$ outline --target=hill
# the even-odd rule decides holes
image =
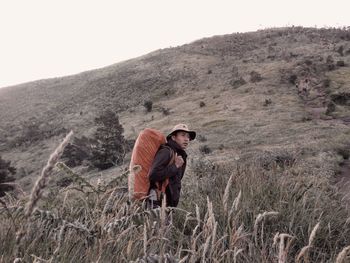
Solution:
[[[49,156],[69,131],[73,129],[75,137],[92,136],[97,129],[95,121],[107,108],[117,113],[127,140],[134,140],[140,130],[150,126],[167,133],[175,123],[184,122],[197,131],[198,137],[189,147],[189,166],[183,181],[180,206],[174,210],[168,209],[144,210],[140,204],[129,202],[125,189],[129,152],[122,164],[103,171],[85,169],[83,165],[72,170],[61,162],[50,175],[54,162],[46,167],[39,183],[34,186],[31,196],[18,192],[0,199],[0,233],[0,261],[9,262],[20,256],[24,261],[65,262],[252,262],[323,262],[348,262],[350,237],[348,199],[350,172],[350,129],[350,33],[348,29],[323,29],[293,27],[271,29],[206,38],[182,46],[154,51],[149,54],[100,69],[61,78],[42,80],[0,89],[0,155],[17,169],[16,180],[27,193],[39,175]],[[69,186],[54,184],[66,175],[73,183]],[[145,102],[152,103],[152,109],[146,110]],[[173,221],[165,216],[175,211]],[[52,181],[48,186],[48,174]]]
[[[349,80],[350,36],[348,30],[336,29],[320,29],[293,27],[262,30],[255,32],[234,34],[202,39],[183,46],[155,51],[147,55],[103,68],[66,77],[42,80],[0,89],[1,134],[0,141],[1,154],[12,162],[19,170],[18,177],[24,177],[25,184],[31,185],[29,177],[35,177],[43,166],[48,155],[67,132],[73,130],[76,136],[91,135],[95,128],[93,120],[105,109],[109,108],[118,113],[128,139],[135,139],[139,131],[146,127],[154,127],[165,132],[178,122],[188,122],[201,135],[190,151],[194,159],[203,154],[200,150],[205,144],[212,152],[204,157],[216,162],[230,161],[232,157],[241,158],[264,157],[265,152],[277,156],[271,158],[295,158],[296,152],[300,162],[318,173],[331,170],[333,174],[337,172],[342,154],[349,144]],[[153,111],[146,114],[143,105],[145,101],[153,101]],[[23,142],[27,136],[34,138],[36,132],[38,139],[33,142]]]

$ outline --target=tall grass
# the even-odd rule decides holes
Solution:
[[[348,224],[349,214],[336,189],[331,186],[326,178],[299,175],[284,169],[263,169],[256,165],[247,166],[242,164],[216,170],[197,179],[194,172],[183,188],[180,208],[168,208],[164,207],[152,210],[145,210],[142,204],[130,202],[126,190],[127,178],[123,174],[111,183],[100,181],[98,187],[88,182],[82,184],[83,179],[65,166],[58,164],[62,172],[75,178],[75,184],[66,188],[46,187],[45,194],[36,201],[30,214],[26,213],[32,198],[24,197],[16,199],[10,196],[3,199],[0,217],[0,262],[34,262],[226,262],[349,262],[350,228]],[[25,225],[25,229],[21,242],[16,242],[16,232]]]

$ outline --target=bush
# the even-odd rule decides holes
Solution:
[[[312,116],[310,114],[306,113],[302,115],[301,122],[307,122],[312,120]]]
[[[345,53],[345,55],[349,55],[350,53],[350,47]]]
[[[257,163],[260,164],[263,169],[270,170],[275,167],[285,168],[294,165],[294,164],[296,160],[295,153],[291,152],[287,150],[281,149],[282,150],[270,151],[265,151],[258,156],[257,159]]]
[[[329,88],[331,83],[331,80],[327,78],[322,81],[322,86],[326,88]]]
[[[341,60],[339,61],[337,61],[336,65],[339,67],[344,67],[345,66],[345,62]]]
[[[245,82],[244,78],[240,77],[239,79],[234,79],[230,81],[230,85],[235,89],[246,84],[246,80]]]
[[[201,101],[200,100],[199,106],[202,107],[206,106],[205,102]]]
[[[255,71],[251,71],[253,72],[250,72],[250,81],[254,83],[259,82],[263,79],[262,78],[261,74]]]
[[[265,107],[271,104],[272,102],[273,101],[269,98],[270,99],[265,99],[263,106],[265,106]]]
[[[143,106],[144,106],[147,112],[151,112],[153,107],[153,102],[148,100],[149,101],[145,101]]]
[[[313,64],[312,60],[308,59],[304,60],[304,62],[307,66],[311,66]]]
[[[344,50],[344,48],[342,44],[337,50],[337,52],[338,52],[340,56],[344,56],[344,52],[343,54]]]
[[[350,93],[345,92],[341,92],[339,93],[333,94],[332,93],[330,97],[333,103],[334,102],[335,104],[342,105],[346,105],[350,104],[348,103],[350,99]]]
[[[326,63],[329,64],[335,63],[334,62],[334,60],[332,56],[330,55],[328,55],[326,59]]]
[[[15,181],[15,178],[10,175],[14,175],[16,172],[16,168],[11,166],[11,162],[9,161],[5,161],[0,155],[0,197],[4,196],[5,194],[5,192],[12,191],[14,188],[14,186],[8,183]]]
[[[197,140],[201,142],[206,142],[207,140],[207,138],[203,135],[199,134],[198,136],[197,134]]]
[[[63,188],[68,186],[72,184],[74,180],[71,177],[67,176],[66,177],[60,178],[56,181],[56,185]]]
[[[212,151],[209,147],[208,145],[202,145],[202,147],[201,145],[199,149],[200,151],[201,152],[205,154],[208,154],[212,152]]]
[[[57,123],[45,123],[41,120],[35,117],[33,117],[28,120],[21,123],[21,131],[20,135],[10,142],[11,147],[16,147],[24,145],[24,146],[28,146],[39,141],[53,137],[67,132],[66,128],[62,127]]]
[[[70,167],[74,167],[78,166],[82,164],[84,160],[92,160],[93,156],[92,151],[92,145],[96,145],[98,143],[92,139],[91,139],[84,136],[80,138],[74,138],[73,142],[68,144],[64,150],[62,157],[66,165]]]
[[[336,104],[334,102],[330,101],[327,105],[327,108],[325,114],[328,115],[329,115],[334,112],[336,108]]]
[[[169,108],[161,107],[161,110],[164,116],[168,116],[170,113],[170,109]]]
[[[348,160],[350,156],[350,152],[348,148],[349,147],[341,147],[336,149],[337,154],[338,154],[343,157],[344,160]]]
[[[330,55],[328,57],[327,55],[326,64],[327,66],[330,71],[335,69],[335,66],[333,57]]]
[[[291,75],[290,76],[288,80],[289,82],[290,83],[294,85],[296,84],[297,79],[297,75],[293,74]]]

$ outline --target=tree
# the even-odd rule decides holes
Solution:
[[[84,136],[81,138],[75,138],[73,143],[68,144],[63,153],[62,158],[67,165],[71,167],[75,167],[81,165],[85,162],[91,167],[95,167],[102,170],[107,169],[113,166],[122,164],[126,153],[131,150],[132,142],[125,139],[123,135],[124,130],[119,121],[118,115],[114,112],[110,110],[105,110],[99,117],[95,118],[95,122],[97,129],[92,139]]]
[[[91,145],[95,144],[95,141],[85,136],[80,137],[82,138],[74,138],[73,142],[68,144],[65,148],[61,158],[64,160],[65,164],[69,166],[70,167],[75,167],[83,164],[84,160],[87,161],[92,159],[92,149]]]
[[[115,165],[119,165],[123,162],[125,155],[131,148],[130,143],[124,138],[123,134],[124,130],[121,124],[120,124],[118,115],[114,112],[110,110],[106,110],[100,117],[95,118],[95,122],[98,126],[94,136],[95,144],[92,149],[92,154],[91,163],[96,167],[100,169],[107,169]]]

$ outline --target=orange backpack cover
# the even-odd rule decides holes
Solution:
[[[166,143],[166,139],[163,133],[159,131],[154,129],[147,128],[141,131],[136,141],[132,153],[130,165],[129,169],[130,173],[128,179],[129,197],[133,200],[142,200],[146,198],[148,194],[150,185],[149,176],[149,172],[154,158],[160,146]]]

